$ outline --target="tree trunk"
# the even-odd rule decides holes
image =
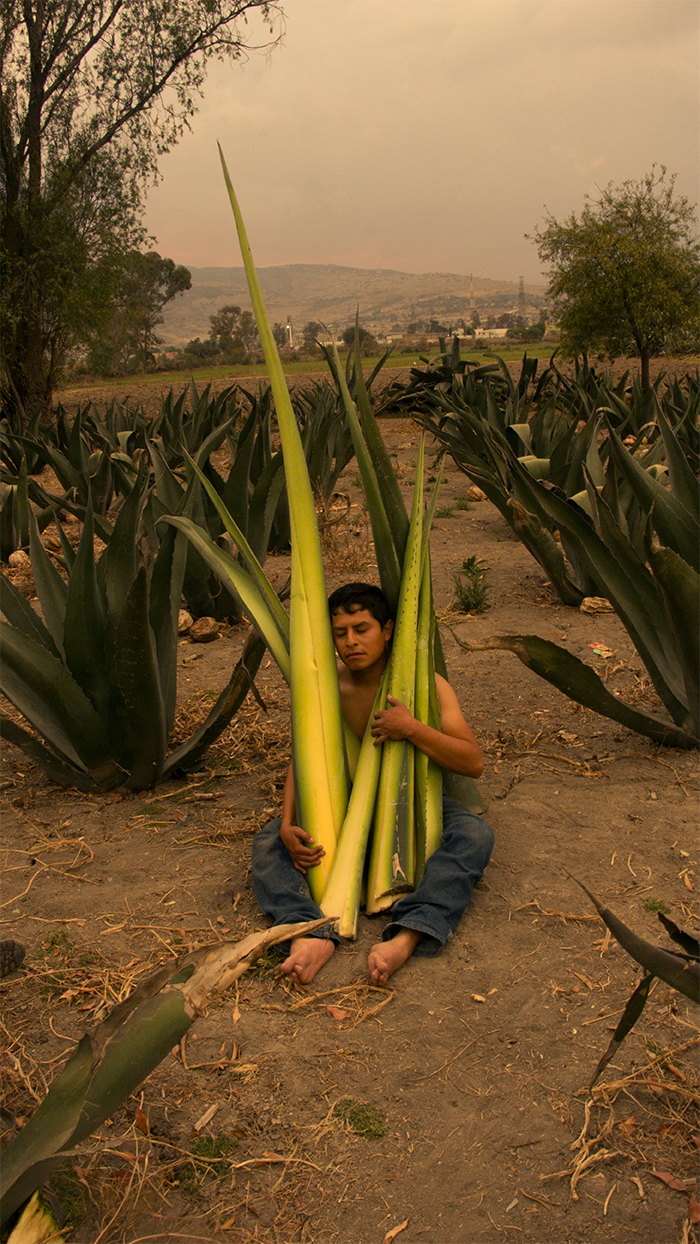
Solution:
[[[651,387],[650,376],[650,354],[643,350],[640,354],[640,362],[641,366],[640,373],[642,392],[646,394],[650,391]]]

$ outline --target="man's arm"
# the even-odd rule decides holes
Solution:
[[[280,831],[280,836],[297,870],[304,874],[310,868],[318,864],[325,851],[324,847],[315,845],[313,838],[300,827],[295,824],[296,810],[293,770],[291,763],[286,778],[283,797],[282,820]]]
[[[483,771],[483,755],[472,731],[461,712],[455,693],[443,677],[436,675],[436,680],[441,720],[441,729],[437,730],[416,720],[405,705],[393,697],[388,697],[390,707],[375,714],[371,732],[377,745],[388,739],[395,740],[406,739],[418,747],[443,768],[477,779]]]

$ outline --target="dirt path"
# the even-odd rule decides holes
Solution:
[[[560,697],[506,652],[463,653],[451,634],[533,633],[563,641],[625,695],[655,703],[631,644],[614,614],[585,615],[556,603],[537,566],[488,502],[438,517],[432,538],[437,609],[449,605],[453,569],[473,553],[488,564],[492,606],[482,616],[447,618],[442,633],[451,679],[487,755],[482,790],[497,840],[493,860],[455,937],[437,959],[412,959],[381,992],[367,986],[366,955],[385,919],[361,917],[358,941],[342,948],[310,988],[291,988],[275,975],[274,960],[243,979],[104,1127],[59,1186],[76,1222],[70,1238],[84,1244],[181,1240],[324,1244],[473,1244],[509,1240],[538,1244],[693,1241],[688,1196],[652,1172],[678,1177],[691,1189],[696,1171],[698,1019],[688,1001],[658,984],[638,1025],[607,1069],[588,1112],[586,1086],[639,973],[606,932],[574,878],[580,878],[640,934],[664,942],[653,908],[663,903],[678,924],[697,931],[697,756],[659,748]],[[249,880],[250,836],[277,809],[289,750],[286,690],[269,662],[258,680],[269,713],[248,706],[212,752],[206,772],[143,796],[84,796],[55,789],[12,746],[5,744],[3,934],[27,947],[26,969],[3,984],[7,1109],[26,1118],[77,1037],[140,978],[185,948],[262,927]],[[207,646],[182,643],[180,653],[183,730],[223,684],[243,642],[240,627]],[[363,516],[358,507],[327,553],[329,585],[374,573]],[[410,422],[393,420],[382,425],[409,492],[418,436]],[[439,504],[444,512],[466,493],[469,480],[448,466]],[[358,505],[354,463],[343,483]],[[219,1179],[207,1171],[206,1154],[219,1153]],[[267,570],[282,579],[287,561],[270,558]]]

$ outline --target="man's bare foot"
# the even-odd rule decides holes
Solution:
[[[290,954],[286,960],[281,964],[280,971],[286,973],[295,982],[301,984],[307,984],[311,982],[316,974],[331,957],[335,949],[335,945],[331,938],[299,937],[292,941]]]
[[[399,969],[412,954],[416,946],[423,936],[420,932],[407,928],[402,928],[394,937],[384,942],[379,942],[372,947],[368,957],[368,966],[371,979],[374,985],[385,985],[391,975]]]

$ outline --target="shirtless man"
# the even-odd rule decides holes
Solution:
[[[367,956],[371,981],[381,986],[413,954],[436,955],[453,933],[490,858],[494,838],[484,818],[472,814],[455,801],[443,796],[443,831],[441,844],[428,861],[424,876],[415,891],[400,898],[392,908],[392,920]],[[342,710],[357,738],[362,739],[369,720],[376,692],[389,655],[389,645],[394,626],[384,594],[375,586],[355,582],[337,590],[329,599],[333,635],[339,659],[338,673]],[[272,821],[253,838],[253,887],[261,909],[277,923],[317,919],[322,913],[311,897],[304,875],[326,853],[295,821],[295,798],[291,765],[286,779],[281,820]],[[377,747],[387,740],[407,739],[437,762],[442,768],[477,778],[483,770],[483,755],[447,681],[436,674],[441,726],[439,731],[416,720],[403,703],[390,696],[388,709],[375,713],[371,729]],[[339,937],[326,927],[315,935],[294,939],[281,969],[299,983],[309,983],[334,952]]]

